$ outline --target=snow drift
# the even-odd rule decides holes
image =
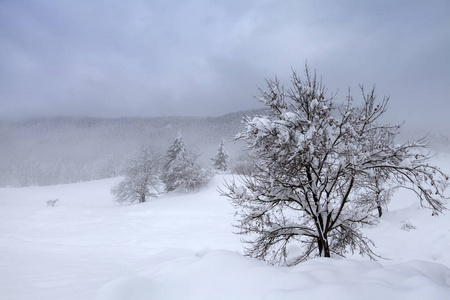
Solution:
[[[107,300],[170,299],[296,299],[312,297],[319,299],[450,299],[450,256],[449,213],[433,218],[428,211],[420,209],[409,193],[397,193],[378,227],[367,228],[365,233],[375,241],[377,253],[386,258],[375,262],[356,254],[346,259],[315,259],[290,268],[270,266],[261,261],[243,257],[239,237],[233,234],[234,210],[225,198],[218,195],[217,186],[223,184],[223,176],[217,176],[206,189],[191,194],[171,193],[143,204],[118,205],[109,193],[110,189],[120,178],[75,184],[44,187],[0,188],[0,299],[38,300],[89,299]],[[56,207],[46,207],[48,199],[59,199]],[[450,166],[447,158],[440,161]],[[405,223],[412,225],[408,231]]]

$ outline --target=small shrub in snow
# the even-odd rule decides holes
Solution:
[[[391,186],[407,188],[415,192],[422,204],[437,214],[445,209],[443,200],[448,178],[440,169],[428,163],[430,156],[421,151],[425,146],[425,140],[397,145],[394,140],[401,126],[377,123],[387,108],[388,98],[377,102],[374,89],[367,93],[361,86],[362,102],[355,103],[350,95],[342,105],[335,104],[334,96],[327,98],[323,84],[306,67],[306,81],[301,80],[294,71],[292,78],[292,88],[285,89],[278,81],[268,81],[268,91],[262,91],[259,100],[269,107],[269,115],[244,119],[245,129],[236,138],[245,142],[247,150],[251,151],[256,171],[250,176],[243,176],[240,182],[233,181],[226,184],[222,194],[229,197],[238,211],[239,234],[248,235],[246,254],[273,263],[292,265],[316,256],[327,257],[334,255],[344,256],[349,251],[376,257],[371,248],[373,242],[362,234],[361,227],[367,224],[376,224],[384,204],[388,202],[392,194]],[[302,251],[294,255],[288,251],[291,244],[301,245]]]
[[[401,229],[405,231],[415,230],[417,228],[408,220],[404,220],[402,221],[402,225]]]
[[[47,200],[47,207],[54,207],[58,206],[59,199],[49,199],[51,200]]]

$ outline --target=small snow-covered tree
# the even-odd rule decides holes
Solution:
[[[175,186],[187,192],[192,191],[197,191],[200,187],[204,185],[210,180],[211,176],[211,171],[203,167],[199,164],[197,160],[199,156],[199,153],[189,151],[182,165],[183,167],[181,172],[175,183]]]
[[[224,139],[222,139],[218,150],[216,155],[213,159],[212,157],[213,163],[213,167],[215,170],[224,172],[228,171],[228,167],[230,158],[224,146]]]
[[[250,175],[254,173],[255,169],[255,165],[251,154],[245,151],[242,151],[241,154],[234,158],[232,166],[232,173],[242,175]]]
[[[306,79],[302,80],[293,71],[291,87],[286,89],[276,80],[267,80],[268,91],[261,90],[260,100],[270,109],[268,115],[244,119],[246,127],[236,138],[245,142],[247,150],[252,151],[256,171],[250,176],[243,176],[240,181],[232,181],[225,184],[222,194],[230,198],[237,210],[239,234],[250,235],[245,254],[274,263],[292,265],[316,256],[329,257],[333,254],[343,256],[350,251],[368,255],[373,259],[376,255],[371,251],[372,241],[362,234],[361,227],[365,224],[376,224],[380,206],[388,201],[391,195],[391,186],[402,187],[412,190],[418,197],[422,205],[431,209],[434,215],[445,210],[444,194],[448,178],[439,168],[429,164],[429,156],[424,150],[425,140],[397,145],[393,142],[401,127],[378,123],[379,118],[387,109],[388,97],[378,102],[373,89],[367,94],[362,86],[362,101],[356,104],[350,94],[342,105],[337,105],[333,97],[327,97],[323,84],[306,67]]]
[[[121,203],[126,202],[145,202],[148,197],[156,197],[159,192],[158,190],[160,183],[159,179],[162,159],[161,155],[154,150],[147,147],[143,147],[126,160],[124,174],[125,172],[124,179],[112,188],[111,192],[116,200]]]
[[[186,147],[183,141],[181,133],[179,133],[168,150],[167,152],[163,169],[162,179],[165,185],[166,193],[177,189],[181,189],[185,191],[197,190],[200,186],[209,180],[209,173],[197,163],[198,154],[187,151]]]
[[[162,180],[165,185],[166,193],[174,190],[178,187],[177,182],[178,178],[180,178],[184,172],[186,159],[187,159],[187,152],[186,147],[183,141],[181,133],[178,133],[177,137],[176,137],[166,153],[164,165],[163,169]]]

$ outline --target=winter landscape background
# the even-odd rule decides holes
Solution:
[[[392,97],[380,122],[403,125],[394,145],[427,136],[428,150],[433,156],[431,162],[450,175],[450,102],[448,90],[450,79],[450,2],[446,0],[414,1],[286,1],[264,0],[229,1],[203,0],[139,0],[119,1],[1,0],[0,5],[0,299],[40,300],[259,299],[437,299],[450,300],[450,213],[447,209],[437,217],[422,207],[413,193],[406,190],[396,191],[376,226],[361,225],[361,232],[375,242],[374,252],[381,257],[376,262],[356,253],[347,253],[346,257],[315,258],[291,267],[273,265],[246,256],[236,225],[238,215],[228,198],[219,195],[225,182],[240,181],[240,174],[252,174],[255,165],[242,150],[243,143],[231,141],[243,128],[242,116],[266,115],[263,104],[255,100],[266,87],[266,79],[279,79],[282,84],[289,85],[293,71],[301,75],[307,63],[327,87],[327,95],[335,95],[337,103],[344,103],[349,91],[360,102],[359,84],[369,89],[376,84],[379,101],[385,95]],[[118,202],[113,188],[130,177],[126,169],[137,150],[150,148],[164,156],[179,133],[186,147],[207,174],[208,183],[189,190],[157,191],[143,203]],[[227,172],[212,171],[211,166],[222,139],[231,158]],[[294,255],[300,251],[295,245],[287,250]]]

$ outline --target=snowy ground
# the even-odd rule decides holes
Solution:
[[[224,180],[217,176],[207,189],[195,194],[170,194],[143,204],[121,206],[113,202],[109,190],[119,179],[46,187],[14,188],[0,188],[0,299],[40,300],[67,299],[129,300],[134,299],[307,299],[312,296],[316,299],[450,299],[450,213],[433,218],[428,210],[420,210],[413,196],[404,192],[397,193],[388,211],[383,216],[379,227],[365,229],[366,233],[377,245],[376,252],[387,259],[376,262],[355,255],[346,259],[315,259],[291,268],[274,267],[241,255],[242,247],[238,236],[232,234],[233,210],[225,198],[219,196],[216,189]],[[450,172],[450,157],[442,157],[435,162]],[[60,199],[58,207],[47,207],[47,199]],[[405,224],[412,225],[416,229],[404,230]]]

